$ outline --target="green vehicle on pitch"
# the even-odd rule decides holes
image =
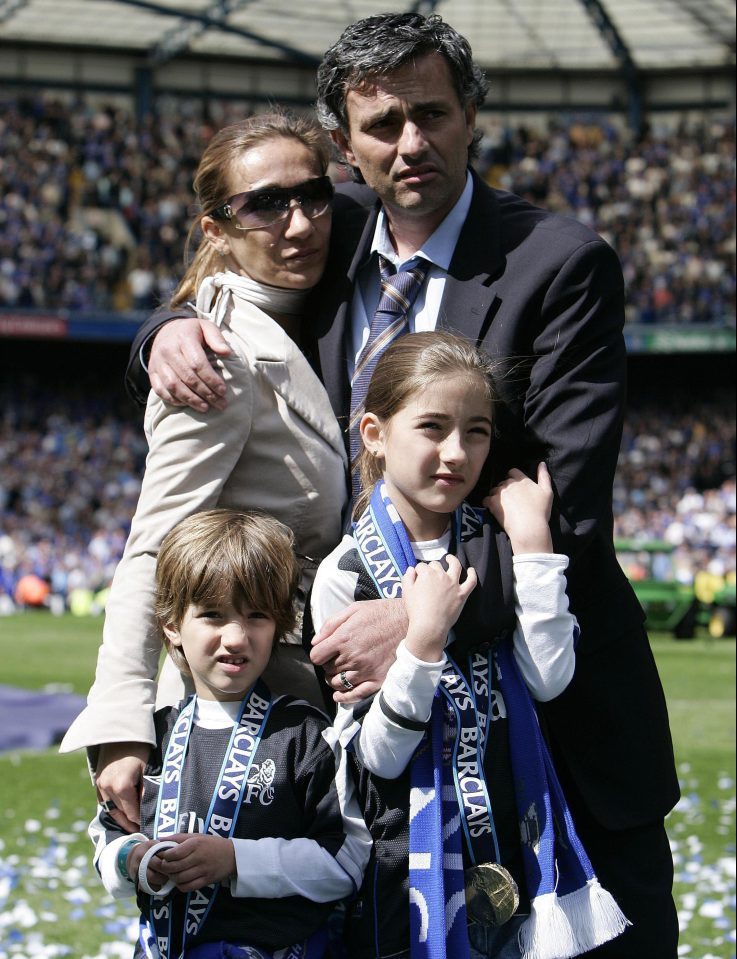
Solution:
[[[647,630],[669,632],[679,639],[692,639],[698,626],[705,627],[713,638],[735,636],[735,578],[733,573],[725,577],[704,571],[696,574],[693,585],[677,581],[672,559],[674,546],[660,541],[623,539],[615,541],[617,557],[646,613]]]
[[[632,585],[636,595],[646,614],[646,625],[649,631],[671,632],[677,639],[690,639],[694,637],[699,617],[699,603],[692,585],[680,582],[676,579],[672,561],[673,545],[659,541],[622,539],[615,541],[615,548],[619,562]]]

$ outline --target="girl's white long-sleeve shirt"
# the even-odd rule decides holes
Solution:
[[[565,574],[569,559],[561,554],[533,553],[513,557],[516,622],[512,640],[515,659],[533,698],[539,701],[548,701],[559,695],[571,681],[575,666],[575,642],[578,630],[575,617],[569,612]],[[403,718],[413,725],[429,720],[433,698],[448,658],[432,663],[416,658],[401,642],[397,650],[397,657],[361,723],[355,718],[361,707],[340,708],[332,733],[345,748],[350,742],[359,761],[369,770],[385,778],[394,778],[405,769],[422,737],[422,731],[402,725]],[[331,616],[341,611],[354,601],[356,574],[345,568],[340,559],[356,546],[353,536],[346,536],[340,545],[319,567],[312,595],[312,617],[317,630]],[[425,561],[442,558],[447,552],[449,539],[447,535],[436,541],[412,544],[416,558]],[[382,709],[382,700],[390,709]]]

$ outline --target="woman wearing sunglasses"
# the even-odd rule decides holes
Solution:
[[[153,717],[162,640],[153,615],[154,569],[159,546],[166,534],[185,516],[215,507],[264,510],[292,528],[303,564],[302,589],[309,589],[317,564],[338,542],[345,496],[345,453],[341,433],[324,389],[299,348],[304,299],[324,272],[331,226],[332,185],[327,173],[331,147],[323,134],[306,121],[277,113],[254,117],[217,132],[206,148],[193,182],[200,212],[189,234],[201,229],[202,239],[171,304],[194,303],[199,316],[219,325],[232,353],[218,362],[227,383],[226,403],[214,415],[166,404],[151,391],[144,419],[149,451],[140,497],[123,556],[116,570],[108,603],[96,675],[87,706],[64,737],[62,752],[87,747],[101,799],[108,801],[119,824],[131,829],[137,817],[139,782],[144,759],[155,740]],[[280,648],[265,678],[275,694],[286,691],[322,703],[313,669],[296,636],[290,646]],[[181,678],[167,659],[158,687],[158,703],[176,703],[183,693]]]

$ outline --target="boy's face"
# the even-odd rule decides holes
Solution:
[[[230,601],[211,606],[189,606],[179,627],[165,626],[164,631],[169,641],[184,653],[192,675],[196,694],[203,699],[223,701],[239,700],[263,672],[271,656],[276,628],[274,620],[264,613],[243,606],[239,611]]]

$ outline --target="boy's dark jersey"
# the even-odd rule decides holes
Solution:
[[[251,767],[233,837],[243,839],[270,837],[312,839],[337,859],[346,839],[336,790],[334,756],[320,734],[328,724],[327,717],[306,703],[286,696],[275,699]],[[272,951],[302,941],[318,930],[324,923],[332,907],[331,903],[319,903],[297,895],[284,898],[249,898],[233,897],[226,882],[220,888],[200,934],[187,940],[189,945],[209,941],[244,943]],[[183,771],[179,809],[179,831],[202,832],[232,729],[211,729],[193,725]],[[157,711],[155,717],[157,741],[145,770],[141,811],[141,832],[153,837],[162,762],[171,732],[184,703]],[[148,919],[151,899],[139,892],[137,905]],[[110,839],[121,833],[110,827]]]

